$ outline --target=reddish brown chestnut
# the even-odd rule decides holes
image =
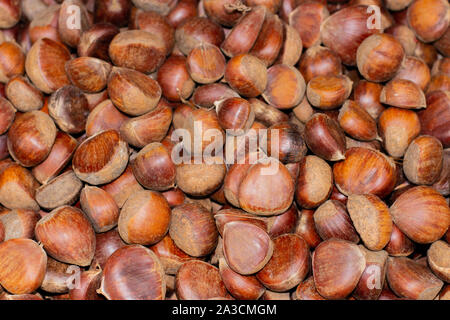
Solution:
[[[80,197],[80,204],[84,212],[91,222],[93,227],[96,232],[105,232],[110,230],[116,226],[119,218],[119,209],[112,196],[102,189],[92,186],[85,186],[81,192]]]

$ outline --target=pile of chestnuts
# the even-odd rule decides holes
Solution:
[[[200,299],[292,300],[398,300],[405,299],[450,300],[450,4],[445,0],[0,0],[0,300]],[[227,160],[239,155],[243,162]]]

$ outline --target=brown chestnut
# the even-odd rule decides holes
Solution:
[[[447,0],[416,0],[408,8],[407,15],[408,25],[412,28],[416,35],[421,41],[430,42],[437,40],[445,33],[450,22],[450,8]]]
[[[425,96],[423,92],[417,84],[409,80],[402,79],[396,78],[387,83],[384,87],[380,95],[380,102],[396,107],[400,108],[411,109],[418,109],[426,107],[426,103]]]
[[[352,89],[352,81],[346,75],[326,75],[322,76],[317,76],[311,79],[308,83],[306,90],[308,101],[315,107],[325,110],[335,109],[341,105],[350,96]]]
[[[171,101],[179,102],[190,97],[195,87],[195,84],[190,75],[186,58],[183,56],[171,55],[158,70],[157,77],[158,82],[161,86],[163,96]]]

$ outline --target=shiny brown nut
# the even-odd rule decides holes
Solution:
[[[393,159],[378,151],[359,147],[347,150],[344,161],[339,162],[334,165],[333,170],[335,183],[338,189],[345,195],[356,194],[373,194],[383,198],[392,192],[396,183],[396,167]]]
[[[61,88],[52,94],[48,102],[48,107],[49,113],[61,130],[67,133],[72,134],[80,133],[85,130],[86,122],[89,113],[88,102],[82,91],[77,87],[70,85]]]
[[[116,250],[107,260],[103,273],[101,286],[98,292],[110,300],[160,300],[164,299],[166,291],[166,284],[162,265],[158,258],[151,250],[140,245],[129,245]]]
[[[205,262],[193,260],[194,261],[189,261],[183,264],[176,276],[176,293],[178,298],[182,300],[193,300],[220,299],[230,298],[224,283],[221,278],[219,269]]]
[[[160,193],[146,190],[137,193],[128,198],[121,210],[118,222],[118,229],[121,236],[124,241],[131,244],[137,244],[148,245],[157,243],[165,236],[169,229],[171,214],[171,210],[165,198]]]
[[[79,44],[82,33],[90,28],[92,20],[90,19],[89,14],[85,6],[81,0],[65,0],[61,5],[59,13],[58,22],[58,30],[61,40],[66,44],[71,47],[75,47]],[[74,8],[76,8],[76,16],[77,18],[75,22],[73,18],[74,12]]]
[[[392,231],[391,235],[390,240],[385,249],[389,254],[391,256],[408,256],[414,252],[415,246],[413,242],[394,224],[392,226]]]
[[[396,107],[408,109],[418,109],[425,108],[426,104],[425,95],[418,85],[413,82],[409,80],[401,79],[393,79],[385,85],[380,95],[380,102]]]
[[[101,91],[106,87],[109,74],[111,70],[111,65],[104,61],[96,58],[88,57],[80,57],[67,62],[65,67],[67,75],[72,84],[76,86],[86,93],[95,93]]]
[[[268,262],[272,256],[274,247],[273,243],[266,231],[251,223],[239,221],[233,221],[226,224],[223,233],[223,244],[224,256],[231,269],[242,275],[249,275],[260,271]]]
[[[408,23],[420,40],[426,42],[431,42],[440,38],[445,33],[450,22],[450,9],[448,1],[440,0],[417,0],[408,7],[407,16]]]
[[[439,139],[445,148],[450,147],[450,135],[447,129],[450,121],[450,94],[445,91],[435,91],[427,94],[427,108],[419,112],[420,121],[422,134],[432,135]]]
[[[320,36],[320,27],[323,21],[329,17],[329,12],[326,5],[322,3],[318,2],[306,2],[300,4],[293,10],[289,16],[289,24],[297,30],[301,37],[304,48],[309,48],[320,44],[321,41]]]
[[[119,209],[112,196],[102,189],[92,186],[85,186],[80,194],[80,204],[83,211],[89,219],[93,227],[96,232],[105,232],[110,230],[116,226],[119,218]]]
[[[169,234],[177,246],[186,253],[194,257],[201,257],[213,252],[217,244],[218,238],[218,233],[213,216],[211,213],[202,206],[198,204],[192,204],[186,203],[176,207],[172,211],[172,215],[170,223]]]
[[[379,251],[372,251],[368,250],[363,246],[361,245],[359,246],[365,255],[366,265],[365,269],[354,292],[353,292],[352,296],[359,300],[377,300],[381,294],[384,286],[385,286],[387,263],[388,256],[387,252],[383,250]]]
[[[127,30],[116,35],[111,42],[109,48],[109,54],[113,63],[117,66],[136,70],[145,73],[150,73],[156,71],[162,64],[167,53],[167,49],[165,44],[159,36],[142,30]]]
[[[126,245],[121,238],[117,229],[113,229],[103,233],[96,233],[96,244],[94,257],[92,265],[99,265],[103,269],[108,258],[117,250],[122,247]]]
[[[157,75],[157,80],[161,87],[163,96],[167,99],[171,101],[179,102],[190,97],[195,87],[195,82],[191,78],[189,72],[186,58],[181,55],[173,55],[168,58],[158,70]]]
[[[268,66],[272,65],[275,61],[279,55],[283,44],[283,23],[279,17],[266,11],[266,13],[264,21],[258,36],[250,52],[251,54],[255,56],[261,60]],[[287,39],[286,41],[289,41],[288,45],[294,47],[291,39]],[[291,49],[295,50],[295,48],[287,48],[288,50]],[[292,62],[289,63],[292,65]]]
[[[313,46],[305,51],[301,57],[298,67],[304,78],[307,83],[313,78],[317,76],[336,75],[342,75],[342,66],[341,61],[339,57],[335,52],[330,49],[326,47],[320,46]]]
[[[29,167],[37,165],[46,159],[54,143],[56,136],[56,126],[50,117],[46,114],[40,111],[30,111],[19,116],[15,119],[8,132],[8,149],[11,156],[22,165],[26,167]]]
[[[334,109],[340,106],[350,95],[352,88],[352,81],[347,76],[337,75],[327,75],[323,76],[317,76],[309,81],[306,90],[306,94],[309,102],[314,106],[320,109],[327,110]]]
[[[206,43],[201,43],[200,45],[193,48],[187,57],[186,64],[188,73],[195,82],[205,84],[212,83],[222,78],[225,72],[226,61],[219,48],[212,44]]]
[[[43,38],[34,43],[27,55],[25,66],[27,75],[36,87],[45,93],[49,94],[70,83],[65,71],[65,63],[71,59],[69,50],[63,44],[47,38]]]
[[[0,283],[5,289],[14,294],[22,294],[31,293],[39,288],[44,278],[47,262],[47,256],[42,247],[32,240],[28,239],[13,239],[0,244],[0,254],[2,267],[0,273]]]
[[[122,124],[130,118],[125,115],[118,110],[111,101],[112,100],[107,99],[99,103],[89,114],[86,121],[86,135],[91,136],[102,131],[112,129],[118,131],[120,130]]]
[[[25,68],[25,56],[20,46],[14,42],[5,41],[7,42],[0,43],[0,58],[2,62],[0,65],[0,82],[7,83],[12,77],[17,76],[23,75]]]
[[[416,57],[411,56],[407,56],[404,60],[400,68],[394,78],[395,79],[402,79],[409,80],[413,82],[419,86],[421,90],[425,91],[429,84],[431,79],[430,69],[423,60]]]
[[[186,262],[195,258],[193,258],[185,253],[177,247],[171,237],[167,234],[163,239],[154,245],[149,248],[157,255],[161,262],[164,268],[166,274],[172,275],[176,275],[180,267]]]
[[[366,263],[364,255],[360,248],[355,244],[344,240],[336,239],[331,239],[321,243],[316,249],[312,257],[312,267],[315,285],[319,294],[328,299],[342,299],[346,297],[355,289],[366,266]]]
[[[288,24],[284,23],[283,29],[284,33],[284,41],[279,53],[278,57],[275,62],[276,63],[284,64],[292,66],[296,64],[300,58],[303,47],[301,38],[297,30],[296,30]]]
[[[90,137],[81,143],[75,152],[72,163],[73,169],[76,175],[82,180],[94,185],[104,184],[112,181],[121,175],[128,163],[128,148],[126,142],[121,139],[118,132],[114,130],[107,130]]]
[[[359,140],[368,141],[372,141],[378,137],[376,121],[372,117],[365,109],[361,107],[355,102],[351,100],[347,100],[342,107],[339,112],[338,120],[341,127],[344,131],[352,137]]]
[[[125,113],[135,116],[141,115],[154,109],[157,105],[161,96],[161,88],[157,82],[142,73],[134,70],[123,68],[113,68],[108,81],[108,92],[111,100],[118,109]]]
[[[0,134],[5,134],[13,123],[15,118],[16,112],[16,110],[10,102],[6,99],[2,97],[0,97],[0,117],[1,115],[0,122]]]
[[[101,59],[105,61],[109,61],[110,59],[108,51],[110,43],[115,36],[119,33],[119,29],[115,26],[111,24],[107,23],[98,23],[93,25],[90,29],[84,32],[81,37],[77,50],[79,56],[82,57],[87,56]]]
[[[113,197],[119,208],[122,208],[127,199],[133,194],[139,191],[143,190],[143,188],[134,177],[131,166],[127,166],[127,167],[124,171],[118,178],[111,182],[100,187],[107,192]]]
[[[398,158],[402,157],[411,141],[419,135],[421,128],[419,118],[416,113],[411,110],[407,110],[398,108],[387,108],[381,115],[378,123],[379,133],[383,141],[384,148],[385,148],[389,155]]]
[[[82,211],[74,207],[64,206],[54,210],[43,217],[37,224],[35,229],[36,239],[42,243],[47,253],[59,261],[71,264],[75,264],[81,266],[87,266],[91,264],[95,251],[95,234],[89,221],[82,212]]]
[[[286,234],[278,237],[273,240],[273,254],[271,258],[261,271],[256,274],[257,279],[269,289],[274,291],[283,292],[293,288],[303,281],[310,269],[310,255],[308,246],[305,240],[299,236],[294,234]]]

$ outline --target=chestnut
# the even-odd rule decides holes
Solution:
[[[22,11],[22,9],[21,2],[17,0],[2,0],[4,1],[0,1],[0,7],[1,11],[0,18],[0,28],[10,28],[16,25],[19,21],[21,17]]]
[[[77,87],[70,85],[61,88],[52,94],[48,102],[49,113],[61,130],[70,134],[76,134],[85,131],[86,121],[89,113],[88,102],[82,91]]]
[[[66,205],[71,205],[75,203],[78,197],[83,186],[82,182],[80,181],[72,170],[69,170],[47,182],[46,184],[36,189],[36,200],[41,208],[48,209],[54,209],[61,206]]]
[[[385,197],[392,192],[396,184],[396,167],[393,159],[378,151],[366,148],[356,147],[347,150],[344,161],[336,163],[333,168],[333,173],[336,186],[344,195],[357,194],[374,194],[381,198]]]
[[[47,292],[54,293],[68,293],[71,277],[74,274],[70,272],[69,265],[58,261],[51,258],[52,257],[47,257],[47,264],[46,269],[45,276],[41,285],[41,289]]]
[[[366,266],[366,262],[364,254],[356,244],[340,239],[330,239],[319,244],[314,251],[312,258],[312,267],[314,280],[316,288],[320,295],[328,299],[341,299],[345,298],[355,289]]]
[[[145,188],[158,191],[163,191],[169,189],[174,186],[175,181],[176,169],[169,152],[161,143],[150,143],[135,155],[131,157],[131,165],[136,178]]]
[[[140,245],[127,245],[115,251],[107,260],[103,272],[100,289],[97,292],[103,295],[109,300],[161,300],[165,298],[166,286],[163,267],[157,256],[151,250]]]
[[[353,82],[345,75],[323,75],[312,78],[307,85],[306,92],[308,100],[313,106],[323,110],[330,110],[339,107],[351,94]]]
[[[152,191],[141,191],[129,197],[122,208],[120,214],[118,221],[118,229],[121,236],[124,241],[131,244],[137,244],[148,245],[157,243],[165,236],[168,231],[171,215],[171,210],[165,198],[160,193]]]
[[[71,59],[69,50],[61,43],[47,38],[43,38],[35,42],[28,53],[26,58],[25,65],[26,73],[30,79],[37,88],[45,93],[49,94],[70,83],[65,71],[65,63]]]
[[[238,55],[248,53],[255,43],[260,33],[267,12],[263,6],[257,6],[243,16],[233,28],[221,45],[221,48],[225,55],[231,58]]]
[[[358,48],[356,57],[358,69],[361,74],[366,80],[374,82],[384,82],[392,78],[400,67],[405,55],[404,50],[400,42],[391,35],[387,34],[375,34],[368,37],[362,42]]]
[[[197,1],[191,0],[182,0],[178,1],[174,8],[173,8],[165,18],[169,24],[175,28],[183,24],[185,21],[198,15],[198,8]]]
[[[241,98],[235,97],[237,98],[231,97],[233,98],[228,98],[222,101],[217,102],[216,110],[219,123],[224,130],[227,130],[228,134],[236,135],[240,135],[244,133],[252,126],[255,117],[254,112],[252,108],[250,103],[246,100]]]
[[[200,257],[210,254],[216,247],[218,239],[218,232],[212,214],[199,204],[191,204],[187,203],[176,207],[172,211],[171,221],[170,222],[169,233],[176,245],[178,247],[186,253],[194,257]]]
[[[80,41],[81,35],[82,33],[90,28],[92,20],[91,19],[84,3],[80,0],[65,0],[61,5],[59,13],[58,22],[58,29],[59,35],[62,41],[66,44],[71,47],[76,47]],[[76,27],[70,24],[70,19],[73,19],[71,8],[74,6],[78,8],[77,15],[78,21],[77,19]]]
[[[231,221],[225,225],[223,233],[223,250],[225,259],[232,270],[242,275],[249,275],[261,271],[271,258],[274,250],[274,245],[266,231],[255,225],[247,222],[239,221]]]
[[[240,207],[250,213],[264,216],[278,214],[285,212],[291,205],[293,200],[295,188],[294,182],[290,173],[282,163],[272,157],[263,163],[258,163],[254,164],[248,169],[247,173],[240,184],[238,195]],[[279,190],[279,193],[275,194],[269,190]]]
[[[95,269],[86,271],[82,271],[79,276],[79,286],[69,290],[69,296],[70,300],[102,300],[102,297],[98,295],[97,290],[100,287],[102,278],[102,271],[99,267]]]
[[[171,55],[159,69],[157,75],[157,80],[161,87],[163,96],[167,99],[171,101],[179,102],[190,97],[195,87],[195,84],[190,75],[190,74],[185,56]]]
[[[428,250],[427,254],[427,258],[428,264],[435,275],[437,275],[439,278],[448,283],[450,280],[450,266],[448,260],[450,253],[450,245],[443,241],[437,241],[432,244]]]
[[[78,144],[74,138],[67,134],[59,130],[56,135],[55,141],[49,154],[45,160],[38,165],[34,167],[31,171],[33,175],[40,183],[45,184],[59,174],[71,159],[72,156]]]
[[[333,51],[329,48],[317,45],[309,48],[302,54],[298,67],[304,78],[307,83],[313,78],[318,76],[335,75],[342,75],[342,66],[341,61],[338,55]]]
[[[157,105],[161,96],[161,88],[157,81],[150,78],[144,74],[134,70],[123,68],[113,68],[109,76],[108,83],[108,93],[112,102],[120,111],[133,116],[138,116],[153,110]]]
[[[427,87],[431,79],[430,69],[429,68],[424,61],[416,57],[411,56],[407,56],[404,60],[400,68],[394,78],[395,79],[400,79],[409,80],[413,82],[418,85],[420,89],[424,91]]]
[[[414,56],[419,58],[421,59],[431,68],[434,62],[437,58],[438,57],[438,53],[436,49],[433,45],[424,43],[420,41],[417,41],[416,48],[414,52]]]
[[[230,222],[235,221],[241,221],[255,225],[259,227],[264,230],[268,231],[270,221],[261,217],[258,217],[250,214],[238,209],[222,209],[217,212],[214,216],[216,223],[217,228],[220,235],[223,236],[224,230],[225,225]]]
[[[268,127],[283,122],[288,121],[289,119],[288,115],[276,108],[267,104],[260,100],[255,98],[252,98],[247,101],[249,101],[255,113],[255,120]]]
[[[377,83],[369,82],[365,80],[361,80],[355,85],[353,93],[353,98],[355,102],[369,113],[373,117],[371,118],[377,119],[381,113],[385,108],[380,102],[380,96],[383,86]]]
[[[322,241],[316,230],[315,224],[313,216],[314,216],[314,211],[312,210],[303,209],[299,215],[298,222],[295,228],[295,233],[302,237],[308,244],[309,248],[314,248]]]
[[[1,135],[5,134],[13,123],[15,118],[16,112],[16,110],[10,102],[6,99],[2,97],[0,97],[0,133]]]
[[[426,42],[431,42],[437,40],[445,33],[450,22],[450,13],[449,15],[450,8],[447,0],[416,0],[408,8],[407,15],[408,25],[412,28],[419,40]]]
[[[35,192],[39,185],[31,173],[25,168],[16,163],[13,162],[5,164],[4,168],[0,169],[0,203],[4,206],[10,209],[20,209],[39,210],[39,206],[35,199]]]
[[[255,97],[263,93],[266,88],[268,81],[268,73],[266,67],[262,61],[252,55],[246,54],[242,54],[234,57],[228,61],[225,71],[225,79],[231,87],[241,95],[250,98]]]
[[[378,123],[379,133],[383,141],[383,145],[389,155],[396,158],[402,157],[411,141],[419,135],[421,128],[421,126],[418,115],[414,111],[391,107],[381,113]]]
[[[89,114],[86,120],[86,135],[91,136],[102,131],[112,129],[118,131],[123,123],[130,119],[120,112],[113,104],[111,100],[107,99],[99,103]]]
[[[126,245],[121,238],[117,229],[118,228],[102,233],[98,233],[94,236],[96,236],[96,244],[94,257],[93,261],[91,265],[99,265],[103,269],[108,258],[117,250],[122,247]]]
[[[388,257],[387,270],[386,276],[389,286],[396,295],[409,299],[420,300],[433,300],[437,295],[443,286],[443,282],[435,276],[427,266],[425,266],[418,262],[406,257]]]
[[[86,93],[95,93],[101,91],[106,87],[109,74],[111,70],[111,65],[103,60],[91,57],[80,57],[67,62],[65,67],[68,77],[72,84],[76,86]]]
[[[274,216],[267,218],[267,224],[268,234],[273,238],[286,234],[295,233],[294,230],[297,224],[299,214],[297,209],[294,203],[287,211],[279,215]]]
[[[2,62],[0,66],[0,82],[6,83],[14,76],[18,76],[23,75],[25,68],[25,55],[22,50],[20,46],[14,42],[4,41],[6,42],[0,43],[0,58]]]
[[[169,0],[158,1],[152,0],[132,0],[133,3],[136,7],[145,11],[154,11],[162,15],[167,15],[170,10],[175,6],[176,2],[177,1]]]
[[[436,137],[423,135],[418,137],[410,143],[405,153],[403,161],[403,171],[407,179],[414,184],[423,185],[431,185],[439,178],[443,165],[443,150],[441,142]]]
[[[0,213],[0,222],[2,223],[3,231],[3,240],[6,241],[11,239],[22,238],[34,239],[34,230],[39,217],[36,212],[30,210],[18,209],[14,209],[16,210],[7,211],[3,213]]]
[[[292,300],[327,300],[321,296],[317,291],[315,285],[313,276],[311,276],[297,286],[296,290],[292,293]]]
[[[99,0],[95,1],[94,19],[96,22],[109,23],[120,26],[125,26],[128,22],[131,5],[130,1],[124,0],[115,1],[115,0]]]
[[[310,268],[310,257],[308,245],[304,239],[297,235],[293,234],[286,234],[278,237],[273,240],[273,255],[267,264],[256,274],[256,278],[266,287],[271,290],[279,292],[288,291],[301,283],[308,273]]]
[[[421,133],[434,136],[440,140],[444,148],[450,147],[450,133],[447,129],[450,122],[450,94],[446,91],[435,91],[427,94],[426,97],[427,108],[418,113],[421,127]]]
[[[300,162],[299,174],[295,194],[295,198],[298,205],[303,208],[310,209],[317,207],[327,199],[332,191],[333,183],[333,177],[331,168],[325,161],[318,157],[311,155],[303,158]]]
[[[280,64],[278,64],[271,67],[267,70],[267,85],[262,95],[266,102],[274,106],[279,109],[289,109],[299,104],[303,100],[306,85],[302,75],[298,70],[291,66]]]
[[[131,145],[136,147],[141,148],[150,143],[157,142],[161,142],[167,134],[170,125],[172,121],[172,117],[173,113],[172,109],[164,99],[161,99],[155,109],[138,117],[127,118],[120,124],[120,134],[125,141]],[[114,117],[114,121],[118,119],[118,117]],[[111,125],[111,121],[110,121],[106,124]],[[95,109],[91,114],[96,113]],[[89,117],[88,119],[88,125],[89,123]]]
[[[192,102],[196,105],[204,108],[208,108],[213,107],[215,102],[223,100],[234,97],[239,97],[239,95],[227,85],[220,83],[212,83],[197,87],[194,92],[192,96]]]
[[[228,292],[217,268],[203,261],[192,260],[185,263],[181,266],[176,276],[175,283],[177,297],[181,300],[194,300],[217,299],[221,299],[229,298]]]
[[[193,259],[193,258],[185,253],[177,247],[171,237],[167,234],[163,239],[154,245],[149,248],[157,255],[161,262],[164,268],[166,274],[172,275],[176,275],[180,267],[186,262]]]
[[[367,6],[360,5],[356,6],[350,6],[342,9],[330,15],[321,25],[321,36],[323,44],[338,54],[344,64],[352,66],[356,65],[357,50],[362,41],[369,36],[373,34],[380,33],[380,30],[373,28],[369,28],[370,24],[369,24],[371,13],[367,10]]]
[[[43,248],[34,241],[29,239],[11,239],[0,244],[0,258],[1,263],[0,274],[0,284],[8,291],[14,294],[26,294],[31,293],[40,287],[45,275],[47,260],[47,256]]]
[[[143,190],[143,188],[138,182],[133,174],[131,166],[127,166],[121,175],[111,182],[102,186],[101,188],[111,195],[114,199],[119,208],[122,208],[127,199],[133,194],[139,191]]]
[[[267,132],[267,143],[266,152],[269,157],[276,158],[283,163],[296,163],[302,160],[306,153],[307,149],[301,130],[297,125],[289,122],[281,122],[270,127]]]
[[[399,41],[403,48],[406,56],[410,56],[414,55],[415,49],[416,49],[417,41],[416,37],[413,31],[406,25],[396,24],[385,30],[385,33],[389,34]]]
[[[387,83],[384,87],[380,95],[380,102],[396,107],[400,108],[411,109],[418,109],[426,107],[426,103],[425,96],[423,92],[417,84],[409,80],[402,79],[396,78]]]
[[[360,236],[365,246],[370,250],[375,251],[382,250],[387,245],[390,240],[392,229],[392,219],[389,212],[389,209],[385,203],[376,196],[371,194],[359,195],[352,194],[348,196],[347,206],[350,217],[356,230]]]
[[[316,45],[319,45],[321,41],[320,34],[320,27],[323,21],[329,17],[329,12],[327,8],[326,4],[315,1],[313,2],[304,2],[299,5],[290,13],[289,18],[289,24],[296,29],[299,33],[301,37],[304,48],[310,48]]]
[[[109,54],[113,63],[117,66],[120,67],[132,69],[144,73],[150,73],[156,71],[162,64],[167,53],[167,48],[163,40],[158,36],[149,32],[141,30],[127,30],[116,35],[111,42],[109,48]]]
[[[54,210],[40,219],[36,225],[35,231],[36,239],[42,243],[47,253],[59,261],[71,264],[75,264],[81,266],[89,266],[93,258],[95,251],[95,233],[89,221],[85,216],[82,211],[74,207],[67,206],[63,206]]]
[[[366,266],[364,271],[352,296],[359,300],[377,300],[381,294],[385,284],[387,263],[388,255],[385,250],[377,251],[373,251],[367,250],[364,246],[360,245],[359,247],[364,253],[366,262]]]
[[[392,224],[392,231],[391,235],[390,240],[384,249],[389,253],[390,256],[408,256],[414,252],[415,246],[413,242],[394,224]]]
[[[56,126],[50,117],[42,111],[31,111],[20,115],[16,118],[8,131],[8,149],[12,157],[23,166],[30,167],[37,165],[45,160],[50,152],[56,137]]]
[[[359,140],[368,141],[374,140],[378,137],[377,130],[377,126],[376,122],[372,117],[365,109],[361,107],[355,102],[351,100],[347,100],[342,107],[339,112],[338,120],[341,127],[344,131],[352,137]]]
[[[89,219],[93,227],[96,232],[105,232],[110,230],[116,226],[119,218],[119,209],[112,196],[102,189],[94,186],[86,186],[81,190],[80,199],[80,203],[83,211]]]
[[[246,276],[241,275],[233,271],[227,264],[225,258],[219,258],[219,269],[220,275],[224,284],[227,289],[236,299],[245,300],[258,300],[264,293],[266,289],[258,280],[254,275]]]
[[[44,102],[44,98],[42,92],[32,85],[25,77],[15,76],[10,79],[5,88],[6,97],[9,99],[16,109],[22,112],[25,112],[42,109]]]
[[[443,55],[447,58],[450,54],[450,33],[447,27],[447,30],[441,38],[433,43],[434,47]]]
[[[109,53],[108,52],[109,46],[112,40],[119,32],[118,27],[108,23],[98,23],[93,25],[90,29],[85,31],[81,36],[78,46],[77,51],[79,57],[87,56],[101,59],[105,61],[110,61]]]
[[[226,171],[226,167],[222,158],[218,157],[213,157],[211,158],[205,159],[200,163],[195,163],[195,161],[191,161],[191,163],[182,163],[176,166],[176,174],[175,181],[177,186],[184,192],[190,195],[197,196],[206,196],[211,194],[220,187],[225,177]]]
[[[338,161],[344,159],[344,155],[346,148],[345,136],[338,122],[327,115],[323,113],[316,113],[307,121],[304,134],[306,143],[311,151],[316,155],[328,161]]]
[[[215,22],[227,27],[232,27],[246,11],[251,10],[241,2],[234,0],[202,0],[203,4],[204,10],[206,14],[209,18]]]
[[[276,15],[266,11],[265,18],[258,36],[255,43],[250,51],[250,53],[258,58],[264,62],[268,66],[272,65],[280,54],[280,51],[283,45],[283,23],[280,18]],[[295,49],[293,48],[285,48],[288,49]],[[255,8],[252,10],[256,10],[256,6]]]
[[[219,47],[223,41],[225,37],[223,29],[219,25],[205,17],[192,17],[184,22],[183,24],[177,27],[175,34],[176,44],[178,48],[184,55],[188,55],[192,49],[202,42],[213,44]]]
[[[94,185],[104,184],[112,181],[118,177],[125,170],[128,160],[128,152],[127,144],[120,137],[118,132],[114,130],[107,130],[90,137],[81,143],[75,152],[72,163],[75,174],[82,180]]]
[[[419,243],[431,243],[441,238],[446,232],[450,224],[450,209],[443,196],[430,187],[424,186],[416,186],[404,192],[398,197],[390,208],[390,213],[394,222],[398,228],[408,236],[413,241]]]
[[[224,76],[226,63],[225,58],[218,47],[212,44],[206,43],[201,43],[200,45],[193,48],[187,57],[186,62],[187,71],[193,80],[198,83],[206,84],[215,82]],[[186,98],[187,94],[183,94],[184,98]],[[184,89],[183,85],[182,89]]]
[[[278,63],[293,66],[297,63],[301,55],[303,49],[302,40],[297,30],[296,30],[291,26],[285,23],[283,25],[284,36],[284,40],[277,59],[276,58],[275,64]]]
[[[344,204],[336,200],[327,200],[314,212],[313,217],[317,232],[323,240],[328,240],[333,238],[340,239],[356,243],[358,243],[360,239],[355,229]]]

